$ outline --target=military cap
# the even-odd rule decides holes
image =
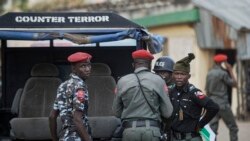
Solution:
[[[174,66],[174,71],[181,71],[188,72],[189,74],[190,70],[190,63],[195,57],[196,56],[192,53],[189,53],[188,56],[176,62],[176,64]]]
[[[218,54],[214,56],[214,61],[218,63],[222,62],[227,61],[227,57],[228,58],[225,54]]]
[[[90,54],[83,52],[78,52],[74,53],[69,56],[68,57],[68,61],[72,63],[79,62],[86,62],[91,60],[92,56]]]
[[[155,58],[154,57],[152,54],[145,50],[141,49],[142,50],[137,50],[132,53],[132,58],[135,59],[141,59],[150,60],[150,61]]]

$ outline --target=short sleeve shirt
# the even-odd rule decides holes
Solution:
[[[87,119],[88,102],[89,98],[88,94],[87,87],[84,81],[76,75],[75,74],[71,74],[69,79],[60,85],[57,91],[57,95],[56,99],[54,103],[53,109],[55,110],[59,110],[61,119],[63,122],[63,126],[64,128],[68,127],[72,127],[75,126],[73,120],[72,122],[73,117],[72,115],[74,111],[80,111],[84,113],[82,118],[84,123],[86,124],[88,120]]]

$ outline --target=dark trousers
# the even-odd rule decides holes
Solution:
[[[210,125],[211,129],[216,133],[214,134],[218,134],[219,120],[222,119],[228,128],[229,130],[230,137],[230,141],[238,141],[238,127],[235,120],[234,116],[231,109],[230,105],[224,105],[226,106],[220,109],[220,110],[214,118],[210,121]]]
[[[200,135],[198,134],[200,133],[188,133],[174,132],[173,130],[172,135],[172,140],[170,141],[202,141],[202,139]]]

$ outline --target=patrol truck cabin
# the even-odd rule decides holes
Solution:
[[[113,99],[113,91],[116,81],[122,76],[133,71],[131,54],[134,50],[149,47],[151,51],[155,51],[160,50],[154,48],[155,44],[158,47],[159,38],[155,38],[139,25],[128,20],[112,12],[98,13],[100,12],[84,13],[67,13],[62,12],[58,13],[8,13],[0,16],[1,63],[1,72],[2,82],[0,102],[1,115],[0,126],[0,138],[9,137],[16,139],[31,140],[49,140],[50,136],[48,124],[48,116],[52,106],[56,93],[56,88],[59,84],[67,79],[71,70],[70,64],[67,61],[67,56],[75,52],[82,51],[87,52],[92,55],[93,73],[87,83],[89,87],[90,97],[90,111],[89,115],[93,133],[95,140],[110,140],[111,134],[119,123],[119,121],[113,117],[111,107]]]

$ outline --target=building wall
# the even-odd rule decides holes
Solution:
[[[191,73],[190,83],[194,84],[195,86],[204,91],[206,75],[213,62],[211,58],[213,51],[199,48],[197,44],[195,32],[193,26],[189,24],[178,24],[180,25],[163,26],[155,27],[151,27],[147,30],[155,34],[159,34],[165,36],[168,40],[166,44],[163,52],[155,55],[155,58],[153,62],[159,57],[163,55],[168,55],[173,58],[175,62],[181,59],[186,56],[191,52],[195,54],[196,58],[191,62],[191,70],[190,75]]]
[[[154,65],[155,60],[161,56],[166,55],[167,55],[174,59],[175,62],[181,59],[186,56],[190,52],[194,53],[196,57],[191,63],[191,78],[189,79],[190,83],[194,84],[195,86],[205,92],[205,88],[206,76],[209,70],[213,65],[214,63],[213,58],[215,51],[214,49],[203,49],[199,47],[198,47],[196,34],[194,29],[192,25],[188,24],[177,24],[177,25],[153,27],[148,28],[149,31],[155,34],[159,34],[165,36],[168,40],[162,53],[156,54],[152,65]],[[237,99],[238,97],[236,88],[233,88],[232,95],[232,108],[234,115],[237,115],[237,105],[238,107]],[[236,67],[234,65],[234,71],[236,71]]]

